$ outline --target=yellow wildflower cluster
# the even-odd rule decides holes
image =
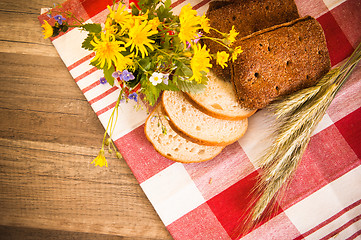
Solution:
[[[98,166],[102,167],[104,166],[108,167],[108,165],[107,161],[105,157],[105,152],[103,148],[102,147],[98,155],[91,163],[92,164],[96,165],[94,166]]]
[[[44,39],[46,39],[52,36],[53,34],[53,29],[51,25],[45,20],[44,19],[44,24],[42,24],[43,32],[42,30],[44,37]]]
[[[104,68],[106,65],[109,69],[112,65],[112,63],[117,63],[124,57],[120,52],[125,50],[125,48],[120,46],[125,44],[124,43],[124,42],[116,40],[114,35],[112,34],[102,32],[101,34],[101,38],[99,39],[95,36],[93,41],[90,43],[94,46],[94,50],[96,54],[93,60],[92,59],[93,62],[98,61],[100,68]]]
[[[200,45],[195,45],[194,48],[194,54],[192,59],[191,60],[191,67],[193,72],[193,76],[189,79],[191,80],[195,79],[194,80],[199,83],[201,82],[202,78],[202,71],[207,72],[210,70],[208,69],[212,67],[210,63],[210,57],[209,50],[207,50],[205,44],[202,48]]]
[[[113,66],[117,69],[121,71],[130,67],[134,64],[134,58],[140,56],[143,58],[148,55],[148,50],[153,51],[154,49],[153,45],[154,41],[150,38],[158,33],[157,28],[160,23],[158,18],[154,18],[148,21],[148,13],[138,16],[134,16],[127,11],[126,6],[120,4],[116,10],[114,10],[108,5],[109,14],[107,19],[100,39],[95,36],[91,44],[93,45],[96,55],[92,62],[97,64],[101,68],[107,67],[108,69]],[[125,50],[130,46],[130,53]]]
[[[186,4],[188,5],[183,6],[180,13],[179,17],[180,21],[180,28],[179,37],[181,41],[182,41],[185,46],[188,41],[190,43],[197,38],[198,32],[198,31],[202,29],[203,30],[207,33],[209,33],[210,28],[209,19],[205,17],[205,15],[201,16],[203,17],[198,16],[196,10],[193,10],[190,4]]]
[[[50,12],[48,16],[56,21],[53,26],[46,21],[42,24],[44,38],[54,37],[70,28],[76,27],[89,33],[82,43],[82,47],[95,53],[94,57],[91,61],[92,65],[103,70],[104,75],[99,80],[100,84],[109,84],[120,89],[118,98],[112,113],[104,136],[101,150],[92,163],[99,167],[108,166],[105,156],[104,146],[108,146],[110,151],[112,146],[115,150],[115,146],[110,139],[106,140],[106,133],[110,130],[109,137],[114,129],[113,119],[117,120],[119,103],[123,100],[137,102],[140,96],[150,105],[156,104],[162,90],[197,92],[205,88],[207,81],[206,73],[212,68],[211,59],[215,59],[217,64],[223,68],[227,67],[229,61],[235,61],[242,51],[240,47],[232,48],[231,46],[238,34],[234,27],[227,33],[223,33],[210,26],[210,21],[205,15],[199,16],[189,3],[182,8],[178,17],[172,14],[171,0],[139,0],[138,5],[130,4],[131,10],[121,3],[106,7],[109,13],[103,25],[99,23],[85,23],[75,18],[70,22],[76,22],[80,25],[69,25],[69,18],[72,14],[61,15],[60,8],[56,8],[54,12]],[[222,51],[212,55],[206,45],[197,42],[201,39],[209,39],[225,47],[226,51]],[[210,31],[215,31],[222,37],[214,38],[209,36]],[[116,151],[117,156],[120,157],[120,153]]]

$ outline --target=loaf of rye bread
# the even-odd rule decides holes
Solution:
[[[321,77],[329,71],[330,67],[330,61],[324,33],[322,27],[314,18],[308,16],[290,22],[259,31],[236,41],[234,44],[242,47],[243,52],[232,65],[232,78],[240,104],[244,107],[254,109],[254,108],[261,109],[280,96],[314,85]]]
[[[211,26],[223,32],[228,33],[232,28],[233,25],[238,33],[237,39],[248,35],[254,32],[276,25],[288,22],[293,20],[299,18],[298,10],[293,0],[237,0],[230,2],[224,2],[218,1],[211,3],[206,15],[210,20],[210,26]],[[212,69],[217,76],[227,80],[231,80],[231,72],[230,67],[223,68],[216,64],[216,60],[212,59]],[[226,51],[226,48],[219,44],[209,40],[205,40],[204,42],[213,54],[219,51]],[[207,36],[214,37],[221,37],[221,35],[212,29]]]

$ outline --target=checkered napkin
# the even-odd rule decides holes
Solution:
[[[239,221],[243,216],[250,198],[250,191],[258,174],[254,161],[269,143],[266,139],[269,114],[263,110],[249,118],[249,128],[243,138],[225,148],[221,154],[214,159],[205,163],[186,164],[176,163],[163,157],[155,151],[144,135],[143,128],[147,115],[145,111],[135,111],[131,102],[120,105],[119,118],[113,136],[113,140],[166,227],[175,239],[235,239],[234,231]],[[301,163],[281,201],[277,203],[279,210],[275,216],[245,236],[244,239],[355,239],[361,236],[361,71],[360,63],[334,100],[312,137]],[[333,67],[350,55],[361,39],[361,0],[295,0],[301,16],[310,15],[316,18],[322,25],[326,38]],[[119,94],[119,88],[98,83],[103,73],[89,64],[93,54],[81,48],[81,44],[87,33],[74,29],[51,40],[75,81],[96,113],[102,123],[105,127]],[[68,0],[62,6],[88,22],[104,22],[107,14],[106,6],[112,4],[112,0]],[[201,15],[207,10],[210,0],[197,1],[173,0],[174,13],[178,14],[181,7],[189,2]],[[46,15],[41,15],[39,21],[47,19]]]

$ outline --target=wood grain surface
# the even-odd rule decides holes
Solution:
[[[11,0],[0,0],[0,7],[0,181],[0,239],[171,239],[171,237],[143,192],[131,171],[124,161],[114,157],[108,158],[109,168],[94,167],[90,163],[99,151],[104,130],[98,119],[56,52],[49,39],[43,40],[40,24],[37,19],[41,8],[53,6],[54,1],[46,0],[15,1]]]

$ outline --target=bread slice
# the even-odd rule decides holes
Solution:
[[[256,112],[256,110],[245,109],[240,106],[237,99],[235,90],[233,85],[230,81],[226,81],[221,79],[217,77],[210,71],[207,75],[208,78],[207,87],[203,92],[196,94],[189,93],[185,93],[194,106],[205,113],[211,116],[222,119],[231,120],[240,120],[246,118],[250,116]]]
[[[147,138],[152,144],[157,151],[163,156],[171,160],[180,162],[185,163],[190,163],[206,161],[212,159],[222,151],[223,146],[210,146],[200,145],[192,142],[182,137],[175,132],[170,126],[167,119],[165,117],[161,104],[158,104],[152,112],[148,117],[145,124],[145,134]],[[165,135],[163,132],[161,127],[158,123],[163,124],[167,131]]]
[[[182,136],[196,143],[208,145],[215,145],[224,146],[234,142],[244,135],[248,126],[248,122],[247,118],[240,120],[226,120],[215,118],[204,113],[196,108],[185,96],[182,92],[164,91],[162,97],[162,104],[166,113],[170,119],[170,123],[174,130],[178,132]]]
[[[331,65],[325,37],[321,25],[313,18],[308,16],[291,22],[271,27],[247,36],[238,40],[233,44],[236,46],[242,46],[243,52],[232,65],[233,76],[232,80],[234,84],[239,101],[242,106],[248,108],[263,108],[272,101],[279,97],[313,85],[325,74],[329,71]]]
[[[236,31],[239,32],[237,38],[241,38],[258,31],[276,25],[288,22],[300,17],[294,0],[235,0],[230,2],[216,2],[210,5],[206,15],[210,20],[210,26],[228,34],[234,25]],[[231,79],[231,71],[230,66],[223,69],[222,67],[216,64],[216,60],[214,58],[211,62],[213,66],[212,69],[217,76],[227,79]],[[210,50],[210,53],[214,54],[218,51],[227,51],[226,48],[221,45],[210,40],[205,40],[204,42]],[[215,37],[221,37],[221,35],[215,31],[211,30],[210,34],[206,36]]]

